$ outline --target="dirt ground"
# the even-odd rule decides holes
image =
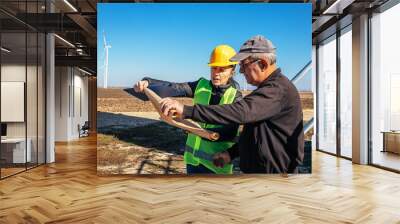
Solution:
[[[156,112],[150,101],[149,102],[144,94],[134,93],[130,90],[130,92],[135,95],[132,95],[120,88],[110,88],[106,89],[102,88],[98,88],[97,95],[97,110],[101,112]],[[192,98],[174,98],[187,105],[192,105]]]
[[[98,152],[97,156],[98,160],[98,172],[102,174],[180,174],[185,173],[185,168],[183,160],[183,147],[178,147],[184,144],[186,134],[181,130],[160,122],[156,122],[146,125],[133,127],[128,125],[123,127],[116,127],[110,126],[102,129],[98,137]]]
[[[186,170],[183,160],[184,147],[186,138],[186,134],[181,130],[168,125],[160,121],[157,113],[151,104],[143,94],[138,94],[127,91],[121,88],[107,88],[109,89],[98,88],[98,119],[97,123],[98,127],[98,145],[97,149],[98,171],[99,175],[120,174],[185,174]],[[307,122],[313,115],[313,94],[310,92],[301,92],[301,97],[303,109],[304,122]],[[175,98],[186,105],[192,105],[192,99],[188,98]],[[235,173],[239,173],[238,160],[234,160]],[[312,130],[306,134],[306,138],[311,138]]]

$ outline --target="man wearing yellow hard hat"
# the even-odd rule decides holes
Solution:
[[[209,105],[213,105],[230,104],[237,101],[243,97],[238,89],[238,84],[233,78],[237,62],[232,62],[228,60],[236,54],[235,50],[231,47],[227,45],[219,45],[213,49],[208,65],[211,69],[211,80],[200,78],[199,80],[191,82],[177,83],[158,80],[146,77],[134,85],[135,91],[142,92],[146,86],[150,88],[162,97],[189,97],[193,98],[194,104]],[[227,125],[216,125],[203,123],[199,123],[203,128],[217,132],[221,135],[218,141],[210,141],[189,133],[186,142],[184,157],[188,174],[205,174],[209,173],[224,174],[232,174],[233,170],[233,166],[231,163],[223,165],[222,167],[214,165],[213,160],[213,155],[220,152],[224,152],[233,145],[237,135],[239,126],[237,124]]]

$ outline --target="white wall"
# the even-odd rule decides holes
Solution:
[[[75,68],[69,67],[56,67],[55,98],[55,124],[56,128],[55,137],[55,141],[70,141],[79,138],[78,125],[83,125],[88,119],[88,78],[81,72]]]
[[[13,65],[9,64],[7,65],[5,64],[1,66],[1,81],[14,81],[25,82],[26,68],[24,63],[24,65],[12,64]],[[25,122],[7,122],[7,136],[10,137],[25,137]],[[7,108],[1,108],[1,110],[7,110]]]
[[[44,109],[44,91],[43,74],[40,66],[38,67],[35,66],[15,63],[10,64],[4,63],[1,67],[1,76],[2,86],[6,82],[20,82],[26,84],[26,107],[24,97],[25,89],[23,88],[18,90],[20,95],[22,93],[22,105],[17,108],[13,108],[12,106],[5,106],[1,107],[2,113],[22,113],[22,120],[17,122],[5,122],[7,125],[7,138],[25,138],[25,134],[29,140],[28,143],[32,153],[28,153],[33,157],[31,161],[35,163],[38,158],[40,163],[44,163],[45,156],[44,127],[45,123],[43,111]],[[6,95],[5,89],[2,89],[2,98],[11,98]],[[25,111],[26,113],[26,121],[25,118]]]
[[[72,125],[71,135],[75,137],[79,137],[78,129],[77,127],[79,123],[81,126],[86,122],[84,121],[88,121],[88,78],[82,76],[82,73],[75,69],[74,72],[75,73],[74,77],[74,81],[73,85],[74,85],[73,91],[74,96],[71,96],[74,100],[73,104],[71,104],[75,106],[72,108],[72,112],[71,127]],[[78,71],[78,76],[77,74]]]
[[[68,93],[69,84],[68,69],[67,67],[56,67],[55,70],[55,114],[54,112],[55,118],[55,141],[67,141],[68,137],[68,115],[69,117],[68,110],[68,102],[69,98]]]

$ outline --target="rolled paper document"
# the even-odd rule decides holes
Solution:
[[[152,104],[156,109],[160,116],[161,120],[171,125],[182,129],[187,131],[188,132],[210,140],[215,141],[219,139],[219,134],[202,128],[198,123],[193,121],[189,119],[180,119],[175,116],[171,117],[167,116],[164,115],[161,110],[161,106],[160,102],[162,98],[158,96],[158,95],[148,88],[144,88],[144,92],[151,102]]]

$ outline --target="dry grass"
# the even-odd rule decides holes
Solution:
[[[128,153],[126,150],[122,150],[121,144],[122,142],[117,138],[111,135],[99,135],[98,138],[98,143],[97,160],[97,164],[100,166],[115,166],[116,168],[116,172],[120,174],[123,170],[123,165],[126,163],[127,159]],[[103,150],[106,148],[102,146],[107,146],[109,150]]]
[[[173,127],[161,122],[157,122],[148,125],[131,127],[132,126],[110,126],[98,129],[98,173],[102,175],[109,174],[181,174],[185,173],[185,168],[183,160],[183,156],[185,140],[185,135],[182,130]]]
[[[98,160],[98,165],[103,166],[116,165],[117,167],[117,172],[120,173],[123,171],[123,167],[125,163],[127,160],[128,153],[127,151],[119,150],[115,151],[107,150],[99,150],[97,154]]]

